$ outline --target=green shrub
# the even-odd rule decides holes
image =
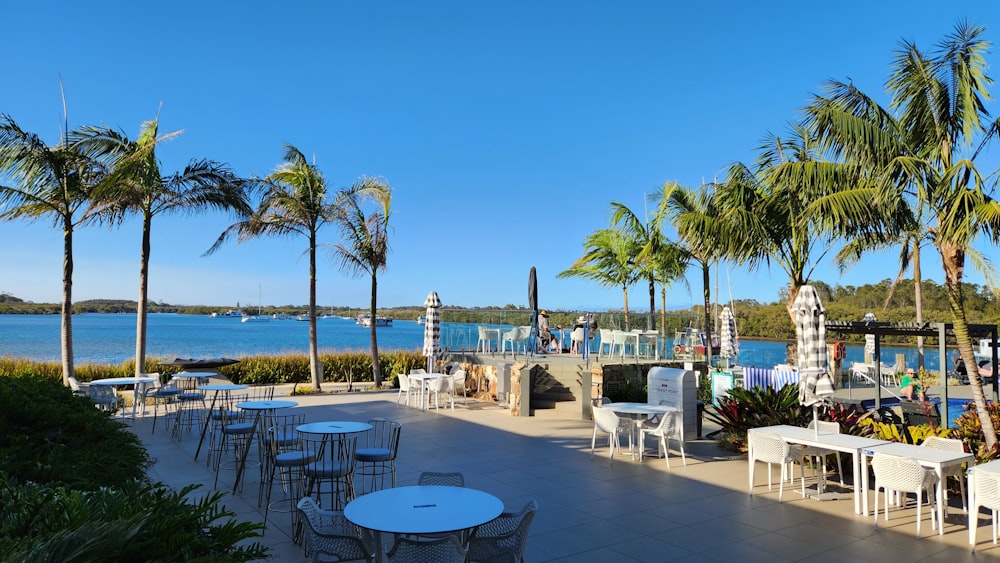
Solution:
[[[735,388],[729,390],[726,397],[720,398],[718,406],[706,409],[704,416],[721,427],[720,432],[727,437],[720,444],[729,444],[738,451],[745,449],[747,431],[752,428],[783,424],[798,426],[805,426],[811,420],[812,411],[800,405],[798,398],[798,386],[789,384],[778,390],[769,387]]]
[[[983,463],[1000,458],[1000,448],[996,447],[990,449],[985,446],[985,438],[980,421],[972,403],[966,406],[967,411],[958,417],[952,437],[962,439],[971,452],[975,454],[977,463]],[[989,402],[986,407],[995,429],[1000,429],[1000,405],[995,402]]]
[[[0,467],[15,481],[59,485],[88,490],[106,486],[118,486],[136,479],[144,479],[149,460],[148,455],[139,439],[132,433],[122,429],[122,424],[95,408],[89,398],[75,397],[70,390],[48,376],[26,375],[0,377],[0,429]]]
[[[200,500],[189,502],[185,499],[197,486],[190,486],[178,492],[171,492],[164,486],[131,482],[122,487],[83,491],[31,483],[16,483],[0,474],[0,504],[17,509],[0,511],[0,560],[28,562],[113,561],[209,561],[236,562],[256,560],[266,557],[269,551],[257,542],[248,544],[244,540],[258,536],[263,524],[235,521],[235,513],[220,507],[221,493],[213,493]]]

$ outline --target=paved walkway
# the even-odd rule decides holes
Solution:
[[[598,435],[598,454],[590,460],[591,422],[513,416],[494,405],[473,401],[439,412],[396,406],[396,391],[294,397],[308,422],[331,420],[366,420],[383,416],[403,423],[398,463],[398,485],[413,485],[421,471],[461,471],[468,486],[490,492],[504,501],[508,510],[517,510],[534,497],[540,507],[528,538],[527,561],[770,561],[974,561],[967,546],[966,517],[955,494],[943,536],[930,536],[929,520],[922,526],[925,538],[914,540],[914,509],[892,512],[890,521],[875,532],[871,520],[854,514],[852,500],[817,502],[786,490],[785,503],[777,503],[777,488],[767,493],[765,472],[758,469],[756,495],[747,495],[747,459],[718,450],[710,440],[689,443],[687,467],[673,454],[669,471],[662,460],[633,461],[627,454],[608,464],[607,436]],[[204,464],[204,450],[197,463],[193,459],[198,433],[186,434],[179,443],[160,427],[152,434],[150,417],[138,419],[133,426],[155,460],[150,476],[175,488],[198,482],[201,494],[212,490],[214,475]],[[305,561],[301,548],[290,541],[290,516],[272,512],[262,542],[273,549],[273,561]],[[259,521],[263,518],[257,507],[258,480],[256,469],[249,469],[243,493],[231,496],[232,472],[222,472],[218,489],[227,492],[225,503],[242,518]],[[1000,559],[1000,548],[989,542],[989,518],[981,516],[977,559]]]

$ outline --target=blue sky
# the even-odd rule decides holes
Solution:
[[[646,196],[671,179],[693,187],[722,174],[731,162],[753,160],[755,146],[769,131],[780,132],[826,79],[849,79],[871,94],[882,93],[893,49],[905,38],[928,50],[964,19],[986,26],[988,39],[1000,41],[1000,9],[994,3],[888,2],[588,2],[584,1],[422,2],[58,2],[40,1],[6,6],[0,110],[52,143],[57,143],[62,113],[59,78],[65,86],[70,128],[94,123],[122,129],[132,138],[159,109],[161,132],[185,130],[159,152],[165,173],[181,169],[191,156],[227,162],[241,175],[266,175],[280,163],[286,141],[313,157],[332,187],[348,186],[363,175],[383,177],[394,187],[392,253],[379,285],[379,304],[389,306],[420,304],[435,289],[446,306],[525,305],[528,269],[537,267],[542,307],[599,310],[622,305],[621,292],[581,280],[555,278],[581,254],[584,236],[608,225],[610,201],[620,201],[641,214]],[[304,238],[268,239],[228,245],[211,257],[200,256],[233,219],[223,213],[156,217],[153,227],[149,298],[176,304],[240,305],[308,303],[308,280]],[[74,299],[137,298],[140,222],[134,220],[114,229],[90,226],[75,233]],[[57,302],[61,295],[61,232],[47,223],[0,223],[0,290],[35,302]],[[750,272],[722,267],[721,298],[775,300],[787,280],[779,269]],[[368,278],[346,278],[331,260],[322,259],[318,277],[320,305],[367,306],[370,290]],[[842,276],[826,259],[813,277],[831,284],[858,285],[895,276],[895,255],[872,255]],[[700,276],[692,271],[690,287],[676,286],[667,303],[685,307],[700,301]],[[925,277],[943,282],[936,258],[925,260]],[[631,307],[643,307],[643,287],[630,292]],[[983,283],[970,267],[969,281]]]

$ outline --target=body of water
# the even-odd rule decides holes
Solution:
[[[192,358],[229,357],[308,352],[308,322],[288,320],[243,323],[239,317],[212,318],[199,315],[153,314],[148,317],[147,356],[163,358]],[[117,364],[134,357],[136,318],[134,314],[81,314],[73,317],[75,363],[104,363]],[[60,315],[0,315],[0,356],[60,362]],[[335,318],[319,319],[317,329],[320,351],[367,351],[371,348],[369,328],[356,325],[355,319]],[[412,320],[396,319],[391,327],[378,328],[379,350],[421,350],[424,326]],[[770,367],[785,362],[787,342],[743,340],[738,363],[745,366]],[[478,339],[477,324],[443,322],[442,327],[442,346],[448,349],[474,349]],[[916,366],[916,348],[883,346],[881,350],[883,362],[893,364],[897,353],[905,354],[908,366]],[[846,367],[853,361],[863,361],[863,345],[847,345]],[[925,348],[927,369],[937,369],[938,350],[936,346]],[[664,348],[669,351],[673,344],[668,340]]]

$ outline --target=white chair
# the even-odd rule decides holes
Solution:
[[[397,374],[397,379],[399,386],[399,390],[397,394],[397,405],[401,404],[399,400],[405,396],[406,402],[406,406],[410,406],[410,401],[411,379],[407,374]]]
[[[844,475],[841,457],[839,451],[826,449],[814,446],[806,448],[803,454],[806,458],[813,458],[817,459],[821,466],[823,479],[825,480],[826,470],[826,457],[831,454],[836,454],[841,486],[844,486]],[[836,422],[820,421],[814,420],[809,423],[808,429],[817,429],[820,433],[834,434],[840,434],[840,425]],[[813,470],[814,478],[817,473],[814,465]]]
[[[613,337],[611,329],[599,329],[598,332],[600,341],[598,348],[598,358],[600,359],[604,352],[605,346],[607,346],[607,353],[609,356],[613,354]]]
[[[677,415],[675,411],[674,413],[665,413],[659,417],[659,422],[655,426],[641,427],[639,431],[639,442],[638,446],[640,463],[643,456],[646,435],[654,436],[658,438],[658,454],[662,452],[666,462],[667,467],[670,468],[669,457],[669,438],[675,438],[678,444],[682,456],[683,464],[686,465],[686,459],[683,436],[680,433],[675,423]]]
[[[421,368],[416,368],[409,371],[410,377],[411,375],[409,384],[411,392],[416,392],[419,399],[418,405],[422,408],[426,404],[425,399],[427,388],[426,380],[422,378],[411,377],[415,375],[422,375],[427,373],[425,369]]]
[[[82,383],[73,376],[69,376],[68,380],[72,391],[74,395],[85,397],[89,397],[90,395],[89,391],[90,387],[90,383]]]
[[[592,439],[592,447],[591,458],[593,459],[596,446],[596,437],[599,430],[609,435],[610,462],[613,465],[613,458],[616,449],[620,450],[619,430],[621,426],[619,416],[609,409],[599,408],[593,408],[594,427]]]
[[[878,529],[879,497],[878,492],[880,488],[884,491],[885,505],[885,521],[888,521],[890,492],[913,492],[916,496],[916,538],[920,537],[922,498],[922,494],[926,492],[931,510],[932,529],[936,529],[936,512],[935,489],[938,479],[934,471],[923,467],[915,460],[907,458],[883,453],[876,451],[872,459],[872,466],[875,477],[875,483],[874,528]]]
[[[433,395],[436,411],[439,410],[440,395],[444,392],[450,401],[450,406],[454,411],[454,397],[452,391],[452,386],[453,378],[450,376],[442,375],[428,380],[428,392]]]
[[[571,353],[582,353],[584,342],[584,330],[581,326],[573,329],[570,336],[571,344]]]
[[[980,508],[984,507],[990,510],[992,514],[992,538],[995,546],[998,542],[998,511],[1000,511],[1000,473],[974,470],[973,485],[973,504],[969,513],[969,538],[972,551],[975,552],[976,538]]]
[[[460,390],[463,398],[463,405],[465,401],[467,372],[463,369],[458,369],[451,374],[452,384],[453,400],[457,398]]]
[[[779,482],[779,504],[782,500],[783,486],[786,478],[790,476],[788,467],[790,463],[800,463],[800,478],[802,495],[805,496],[804,471],[801,467],[805,448],[800,445],[790,445],[776,435],[758,432],[748,432],[749,450],[749,493],[753,495],[755,465],[758,460],[768,465],[768,490],[772,489],[771,464],[778,464],[781,468],[781,478]]]
[[[965,453],[965,448],[964,443],[961,439],[946,438],[935,436],[928,436],[920,446],[931,448]],[[963,470],[961,464],[947,467],[942,475],[945,480],[949,477],[956,477],[959,483],[963,504],[963,509],[968,510],[966,490],[966,474]],[[943,482],[944,507],[947,511],[948,503],[948,489]]]
[[[490,330],[485,326],[478,326],[478,333],[477,352],[482,353],[492,352],[492,340]]]
[[[527,341],[530,336],[530,327],[515,327],[512,329],[502,334],[502,353],[505,358],[508,343],[514,356],[516,358],[519,346],[523,354],[527,354]]]
[[[90,385],[89,390],[90,398],[98,409],[112,413],[112,414],[124,408],[124,399],[118,396],[115,390],[112,386],[102,385]]]

